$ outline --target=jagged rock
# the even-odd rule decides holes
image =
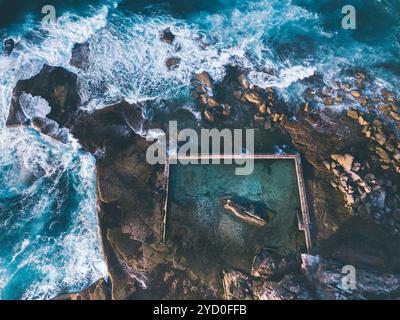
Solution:
[[[254,92],[250,92],[245,94],[244,97],[245,100],[256,105],[262,104],[263,102],[263,101],[262,97],[258,94]]]
[[[392,118],[398,122],[400,122],[400,116],[397,112],[391,111],[390,110],[390,114]]]
[[[302,254],[302,268],[309,281],[314,285],[319,298],[324,300],[359,299],[394,299],[399,298],[400,280],[400,276],[377,271],[366,270],[361,268],[356,268],[356,276],[354,285],[345,277],[349,272],[342,273],[343,264],[323,259],[319,256],[314,256],[306,254]]]
[[[121,259],[129,266],[129,268],[137,272],[143,272],[150,273],[161,263],[165,261],[165,256],[164,254],[153,249],[149,245],[144,242],[132,239],[128,234],[125,234],[118,228],[107,229],[107,239],[117,255]]]
[[[224,284],[225,298],[229,300],[288,300],[311,299],[313,297],[308,288],[305,278],[300,274],[286,274],[281,280],[275,281],[267,281],[259,279],[254,280],[239,271],[231,271],[229,272],[224,272],[223,282]]]
[[[309,102],[306,102],[304,107],[304,111],[307,112],[311,112],[311,110]]]
[[[67,119],[69,113],[74,113],[73,121],[66,121],[60,127],[67,127],[86,149],[95,154],[100,150],[104,155],[97,163],[98,202],[100,226],[112,289],[112,299],[159,297],[160,299],[193,296],[202,298],[210,296],[221,297],[213,285],[195,281],[196,273],[188,268],[171,243],[161,245],[162,195],[159,191],[163,168],[149,166],[144,157],[149,143],[135,133],[143,123],[141,106],[124,102],[89,114],[70,108],[65,109]],[[358,121],[353,121],[344,114],[325,110],[305,115],[301,110],[289,122],[287,111],[272,104],[268,94],[266,102],[266,111],[276,122],[280,121],[292,139],[294,148],[300,151],[305,165],[305,179],[309,195],[310,211],[315,219],[315,233],[317,249],[337,256],[337,246],[329,247],[326,243],[342,231],[344,222],[349,220],[348,211],[344,207],[341,193],[331,188],[329,184],[331,174],[326,171],[324,161],[332,154],[342,154],[349,152],[358,157],[361,151],[368,152]],[[311,293],[315,287],[319,298],[335,297],[358,298],[357,293],[344,294],[331,283],[324,266],[316,269],[307,281],[299,271],[273,266],[270,262],[255,259],[252,276],[236,271],[225,272],[223,281],[227,298],[244,299],[298,299],[315,297]],[[381,220],[387,220],[385,209],[381,209],[382,203],[386,206],[398,206],[400,199],[392,200],[396,191],[390,191],[383,202],[379,188],[382,180],[380,174],[360,182],[354,173],[363,178],[366,171],[377,167],[376,161],[369,159],[357,170],[354,160],[351,172],[343,173],[343,169],[336,163],[328,165],[338,173],[337,185],[352,197],[355,204],[366,211],[368,215],[379,214]],[[235,103],[235,115],[241,110],[236,105],[246,105],[238,88],[237,76],[232,77],[231,83],[227,85],[228,94],[224,95],[219,92],[219,83],[213,88],[211,77],[203,74],[192,81],[196,94],[205,94],[206,101],[215,94],[221,101],[221,107],[206,111],[213,117],[231,108],[225,103]],[[339,264],[356,259],[366,261],[374,267],[386,268],[379,258],[367,256],[359,250],[348,250]],[[348,241],[346,248],[356,239],[370,236],[368,230],[355,223],[350,235],[358,228],[359,233]],[[367,196],[365,203],[358,199],[363,193],[357,191],[358,185],[360,189],[368,188],[375,198],[371,201],[372,194]],[[373,279],[388,289],[387,282],[372,274]],[[385,241],[371,247],[371,251],[380,251]],[[369,296],[377,288],[357,289],[368,292],[361,297]],[[400,146],[387,135],[387,139],[395,148]],[[260,98],[271,92],[258,90]],[[393,221],[400,214],[393,208]],[[238,94],[240,101],[233,100],[234,91]],[[374,134],[379,126],[375,123],[371,129]],[[389,287],[390,294],[394,297],[397,291]],[[54,109],[54,116],[61,118],[58,111]],[[268,114],[264,126],[271,122]],[[362,272],[371,275],[366,266]],[[252,108],[251,120],[257,108]],[[392,285],[396,280],[396,276],[392,275]],[[282,130],[277,125],[272,131]],[[260,114],[261,103],[256,105]],[[44,93],[47,98],[52,96]]]
[[[270,282],[272,281],[264,282],[258,281],[254,283],[253,288],[254,296],[259,300],[303,300],[312,299],[313,297],[307,285],[305,279],[301,275],[293,274],[286,274],[281,281],[277,282]]]
[[[353,109],[349,109],[347,114],[348,114],[349,117],[355,120],[358,120],[359,119],[359,115],[357,111]]]
[[[32,119],[31,123],[33,128],[34,128],[38,131],[54,139],[66,144],[67,143],[69,138],[69,134],[68,129],[64,128],[60,129],[57,122],[53,120],[49,119],[45,117],[36,117]]]
[[[78,293],[63,294],[55,298],[54,300],[110,300],[109,285],[106,280],[102,279],[101,279],[89,287]]]
[[[375,150],[382,162],[386,163],[390,163],[391,161],[391,159],[388,153],[381,147],[377,146]]]
[[[178,67],[180,62],[181,62],[181,59],[177,57],[169,57],[171,58],[167,58],[166,63],[165,61],[167,67],[170,71],[177,68]]]
[[[208,97],[207,102],[207,106],[210,108],[214,108],[219,106],[219,103],[215,97]]]
[[[227,104],[223,104],[222,107],[222,112],[223,116],[227,117],[230,116],[232,109],[232,107],[231,106]]]
[[[11,54],[14,49],[15,45],[15,41],[11,38],[4,40],[3,45],[3,54],[8,56],[11,55]]]
[[[260,105],[258,109],[258,110],[260,114],[265,115],[267,113],[267,109],[265,103],[264,103]]]
[[[208,102],[208,98],[206,94],[200,94],[199,96],[199,100],[200,104],[205,106],[205,104],[206,106]]]
[[[332,157],[331,158],[337,162],[347,171],[351,171],[354,159],[355,158],[351,155],[347,154],[343,155],[334,154],[330,156]]]
[[[353,182],[357,182],[361,180],[362,180],[360,176],[354,172],[353,171],[349,171],[348,174],[349,174],[351,179]]]
[[[254,260],[252,268],[252,275],[256,277],[262,277],[268,279],[272,277],[277,274],[279,266],[280,259],[277,255],[270,251],[266,250],[262,250],[262,251],[258,253]]]
[[[325,98],[324,99],[324,105],[328,106],[333,105],[333,98],[331,97],[327,97]]]
[[[124,187],[122,183],[114,173],[109,169],[105,167],[98,171],[97,176],[97,180],[98,180],[97,184],[98,194],[101,201],[106,204],[111,203],[118,201],[123,193]]]
[[[250,83],[247,78],[246,75],[242,74],[240,74],[238,78],[238,80],[242,87],[244,87],[246,90],[250,88]]]
[[[210,122],[214,122],[215,118],[213,114],[209,110],[205,110],[204,112],[204,116],[207,121]]]
[[[118,148],[124,145],[131,143],[136,135],[135,131],[140,131],[143,120],[142,112],[140,106],[124,102],[97,110],[93,113],[80,112],[80,113],[71,129],[74,136],[79,137],[80,143],[89,151],[94,152],[98,149],[106,147],[111,149]]]
[[[348,118],[326,108],[318,114],[296,115],[296,120],[286,122],[284,126],[288,131],[296,148],[305,153],[306,158],[311,164],[317,168],[321,168],[323,160],[328,158],[332,154],[349,146],[353,146],[358,144],[366,138],[360,132],[359,125]],[[310,116],[313,121],[307,121]]]
[[[296,269],[297,265],[296,261],[290,260],[287,258],[279,256],[276,252],[268,249],[264,249],[259,251],[254,259],[251,272],[253,276],[269,280],[275,278],[282,278],[284,274],[294,271]]]
[[[356,100],[360,103],[361,106],[366,107],[368,102],[368,101],[367,97],[361,97]]]
[[[359,116],[358,120],[360,125],[363,126],[369,125],[368,124],[368,122],[361,116]]]
[[[160,40],[168,44],[172,45],[175,38],[175,35],[171,32],[170,28],[166,28],[168,29],[163,30],[160,37]]]
[[[24,92],[30,94],[34,97],[39,96],[45,99],[51,107],[51,111],[46,117],[55,121],[62,127],[71,123],[77,115],[80,103],[80,97],[77,88],[77,76],[74,74],[60,67],[52,67],[45,65],[39,74],[29,79],[19,81],[14,89],[12,102],[10,108],[9,116],[7,120],[7,125],[14,125],[23,124],[25,118],[21,116],[21,108],[19,99]]]
[[[335,99],[336,102],[339,103],[343,103],[344,99],[343,97],[337,96]]]
[[[373,139],[377,141],[380,145],[384,145],[386,141],[386,138],[384,134],[380,132],[378,133],[376,133],[373,137]]]
[[[228,272],[223,272],[223,279],[224,293],[225,299],[230,300],[250,300],[254,299],[253,295],[252,286],[252,281],[249,277],[242,273],[238,271],[232,271]]]
[[[72,50],[72,54],[70,62],[71,65],[77,68],[84,70],[86,70],[89,66],[90,60],[89,62],[90,54],[90,46],[89,42],[84,42],[86,43],[76,43],[73,48]]]
[[[212,80],[210,76],[207,72],[204,71],[200,73],[195,75],[195,79],[201,83],[202,84],[211,89],[213,87],[212,82]]]
[[[329,170],[331,170],[331,168],[332,168],[330,163],[328,161],[324,160],[325,161],[322,161],[325,167]]]

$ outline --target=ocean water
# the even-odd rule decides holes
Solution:
[[[3,146],[0,155],[0,185],[5,185],[0,204],[1,211],[0,222],[16,228],[12,237],[2,239],[1,248],[6,247],[10,250],[0,250],[0,298],[48,298],[62,292],[78,290],[106,275],[98,238],[91,235],[97,230],[95,197],[82,190],[94,190],[95,174],[93,165],[82,166],[81,170],[76,170],[76,163],[94,162],[90,155],[83,154],[72,136],[68,145],[61,147],[28,130],[19,131],[17,141],[15,129],[5,128],[13,88],[18,80],[29,78],[39,72],[44,63],[65,67],[78,75],[82,109],[93,110],[124,99],[134,102],[152,99],[158,108],[165,108],[164,99],[187,101],[186,108],[191,109],[189,94],[190,80],[195,72],[208,71],[217,82],[224,77],[228,63],[249,69],[251,82],[260,86],[275,86],[290,107],[302,104],[305,85],[301,80],[312,75],[318,75],[326,85],[331,85],[338,79],[346,79],[349,69],[365,69],[374,77],[375,88],[384,87],[398,92],[400,76],[400,2],[396,0],[351,0],[357,11],[357,30],[344,30],[341,26],[341,8],[349,2],[342,0],[285,0],[143,1],[53,1],[56,7],[58,19],[55,25],[41,25],[41,8],[47,1],[17,1],[2,0],[0,4],[0,40],[13,36],[19,43],[10,57],[0,56],[0,135]],[[45,250],[45,241],[34,241],[33,237],[46,236],[47,228],[36,228],[29,239],[24,228],[30,225],[26,218],[19,220],[17,211],[38,218],[44,225],[53,220],[45,211],[64,216],[65,231],[57,236],[57,250],[40,260],[28,261],[35,250]],[[27,183],[23,175],[10,173],[9,165],[19,169],[22,159],[14,155],[25,144],[25,152],[30,152],[30,171],[40,170],[42,161],[52,154],[48,167],[69,173],[61,179],[52,180],[51,169],[43,172],[45,179],[34,179]],[[79,70],[69,65],[73,45],[87,41],[90,45],[89,64],[87,70]],[[160,31],[168,27],[176,36],[174,47],[159,41]],[[81,259],[80,276],[70,278],[70,270],[66,267],[71,259]],[[164,60],[169,57],[179,57],[181,61],[177,69],[168,71]],[[43,112],[43,101],[34,98],[29,100],[32,112]],[[83,251],[72,244],[75,235],[80,242],[87,234],[87,245]],[[65,187],[75,195],[76,205],[70,205]],[[85,228],[77,222],[78,217],[89,219]],[[27,204],[29,199],[40,199],[41,205]],[[55,190],[51,199],[47,196],[49,187]],[[61,205],[51,210],[53,200]],[[63,241],[69,234],[70,242]],[[67,161],[65,154],[71,154]],[[15,206],[22,209],[14,211]]]
[[[88,154],[60,143],[41,137],[34,129],[14,128],[8,130],[8,134],[2,138],[0,166],[0,299],[39,299],[52,298],[61,292],[80,291],[82,287],[91,285],[98,277],[107,275],[99,239],[98,222],[95,208],[96,194],[94,170],[95,163],[93,158]]]

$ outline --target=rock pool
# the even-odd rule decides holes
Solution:
[[[304,234],[298,227],[298,221],[296,212],[301,210],[295,163],[293,159],[272,160],[268,159],[255,159],[253,174],[246,176],[235,175],[236,164],[192,164],[188,165],[176,164],[170,165],[168,207],[166,238],[176,244],[184,259],[180,262],[189,266],[204,275],[204,279],[218,281],[220,273],[227,267],[250,272],[253,259],[259,249],[267,247],[275,250],[282,255],[294,254],[306,250]],[[253,203],[272,212],[274,216],[266,226],[259,226],[247,223],[230,214],[224,207],[223,202],[226,198],[234,199],[241,203]]]

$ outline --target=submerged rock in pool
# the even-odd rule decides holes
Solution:
[[[230,199],[226,199],[228,200],[224,200],[224,208],[234,215],[240,219],[245,221],[249,223],[255,224],[259,226],[264,226],[267,224],[267,220],[266,220],[259,215],[256,211],[255,205],[251,204],[247,207],[238,203]],[[268,211],[266,215],[268,219],[272,218],[272,213]]]

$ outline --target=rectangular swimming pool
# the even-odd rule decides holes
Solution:
[[[250,272],[253,260],[258,250],[268,247],[273,249],[282,255],[293,254],[306,251],[311,245],[309,231],[309,218],[299,155],[258,155],[254,157],[254,172],[246,176],[235,175],[236,164],[224,164],[223,159],[220,164],[165,164],[166,188],[164,230],[164,241],[172,241],[184,258],[180,263],[189,265],[209,279],[214,272],[216,277],[224,268],[233,268]],[[240,219],[224,208],[225,199],[232,199],[237,203],[256,206],[259,211],[272,213],[272,219],[264,226],[256,225]]]

